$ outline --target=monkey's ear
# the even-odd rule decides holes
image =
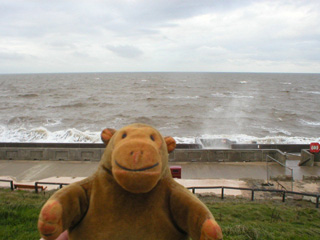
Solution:
[[[169,136],[166,137],[164,137],[164,139],[166,143],[168,151],[168,153],[172,152],[176,147],[176,141],[174,140],[175,139]]]
[[[101,140],[106,144],[104,145],[108,145],[109,142],[112,136],[115,134],[116,130],[111,128],[108,128],[104,129],[101,133]]]

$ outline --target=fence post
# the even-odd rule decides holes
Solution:
[[[285,202],[286,193],[287,192],[283,191],[283,197],[282,202]]]
[[[291,169],[291,191],[293,191],[294,183],[293,173],[293,169]]]
[[[38,184],[39,183],[35,182],[35,192],[38,193]]]
[[[320,196],[318,195],[317,194],[316,201],[316,208],[319,208],[319,200]]]
[[[252,191],[251,200],[254,201],[254,189],[252,189]]]
[[[267,178],[267,183],[269,186],[269,174],[268,161],[268,155],[266,155],[266,164]]]
[[[14,186],[13,181],[10,181],[10,185],[12,192],[14,190]]]
[[[59,185],[60,189],[62,188],[62,184]]]
[[[224,199],[224,187],[222,187],[221,190],[221,199]]]

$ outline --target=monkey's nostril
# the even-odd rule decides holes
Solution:
[[[134,153],[132,150],[130,154],[132,156]]]

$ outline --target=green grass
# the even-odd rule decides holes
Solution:
[[[247,200],[238,200],[234,199],[223,202],[219,201],[215,203],[207,203],[208,207],[215,217],[219,224],[222,228],[225,240],[229,239],[242,240],[248,240],[252,239],[263,240],[278,240],[288,239],[292,240],[296,239],[303,240],[313,240],[320,239],[320,211],[312,205],[305,203],[301,204],[291,203],[284,204],[278,201],[268,202],[264,201],[255,202],[251,202]]]
[[[224,239],[246,240],[255,239],[263,240],[282,239],[313,240],[320,239],[320,211],[311,204],[303,202],[296,202],[292,203],[288,202],[284,204],[280,201],[269,202],[263,201],[252,202],[248,200],[228,199],[222,201],[217,198],[201,198],[206,204],[222,228],[224,235]],[[23,191],[16,191],[12,192],[6,189],[0,189],[0,239],[6,240],[39,239],[39,235],[37,229],[37,223],[38,215],[42,206],[52,193],[39,194]]]
[[[6,189],[0,189],[0,240],[26,240],[39,239],[39,234],[37,230],[37,221],[40,210],[42,206],[46,201],[50,195],[50,193],[45,194],[41,193],[39,194],[23,191],[13,191]]]

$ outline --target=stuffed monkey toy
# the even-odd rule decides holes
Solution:
[[[150,126],[142,124],[132,124],[117,131],[110,129],[105,129],[101,135],[103,142],[107,145],[97,170],[93,175],[79,182],[74,183],[57,191],[45,204],[41,210],[38,222],[38,228],[42,237],[48,240],[56,239],[63,232],[68,229],[68,238],[74,240],[186,240],[190,237],[194,240],[209,240],[222,239],[222,231],[207,207],[188,190],[178,183],[172,178],[168,164],[168,153],[174,150],[176,146],[175,140],[171,137],[163,138],[157,130]]]

